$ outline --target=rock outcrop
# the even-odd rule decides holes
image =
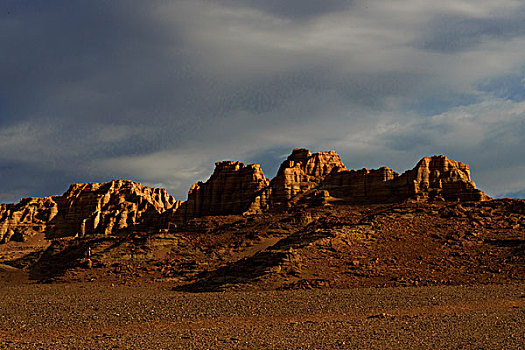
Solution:
[[[97,183],[75,184],[71,185],[67,192],[60,196],[41,198],[26,198],[15,204],[3,204],[0,208],[0,241],[23,240],[39,232],[45,232],[47,238],[92,234],[114,234],[132,227],[137,230],[155,224],[158,219],[159,214],[169,209],[177,208],[181,203],[163,189],[147,187],[128,180],[115,180],[107,183]]]
[[[489,199],[471,180],[469,166],[442,156],[425,157],[412,169],[400,175],[389,168],[352,170],[347,169],[336,151],[313,153],[306,149],[294,149],[292,153],[281,165],[275,178],[271,181],[265,177],[258,164],[245,165],[241,162],[227,161],[218,162],[212,175],[206,182],[198,182],[191,187],[186,202],[177,201],[163,189],[146,187],[128,180],[116,180],[106,183],[73,184],[62,196],[23,199],[18,204],[0,204],[0,243],[12,240],[23,240],[39,232],[45,232],[47,238],[95,234],[106,235],[132,231],[153,231],[166,228],[173,224],[185,223],[194,218],[208,216],[256,213],[285,210],[299,204],[314,206],[326,204],[334,200],[341,200],[348,203],[379,203],[409,200],[479,201]]]
[[[265,177],[259,164],[253,164],[245,165],[241,162],[227,161],[216,162],[215,170],[209,179],[205,182],[199,182],[195,184],[190,188],[187,201],[183,203],[181,207],[176,210],[172,210],[168,215],[173,217],[174,221],[181,222],[194,218],[203,216],[241,214],[246,212],[255,213],[259,212],[267,206],[267,191],[265,190],[269,184],[269,180]]]
[[[59,211],[54,220],[53,225],[49,231],[50,237],[68,236],[72,234],[77,234],[81,236],[88,234],[108,234],[120,232],[130,227],[140,230],[140,225],[145,226],[150,221],[155,220],[157,215],[169,209],[178,207],[180,203],[164,189],[147,187],[135,182],[127,180],[115,180],[107,183],[91,183],[71,185],[67,192],[59,198]]]
[[[338,171],[347,170],[340,157],[335,151],[312,153],[306,149],[294,149],[292,153],[281,165],[276,176],[271,182],[270,206],[275,209],[280,208],[286,208],[292,206],[294,202],[300,199],[300,195],[305,193],[310,190],[318,187],[323,181],[327,175],[334,171]]]
[[[463,163],[448,159],[446,156],[440,155],[441,156],[425,157],[419,161],[415,168],[404,173],[398,178],[394,180],[394,186],[397,192],[397,197],[411,197],[415,195],[435,197],[450,201],[476,201],[488,199],[488,196],[476,187],[475,183],[471,180],[469,166]]]
[[[38,233],[45,232],[49,224],[54,218],[58,212],[58,206],[54,197],[37,198],[31,197],[26,198],[22,198],[19,203],[0,204],[0,243],[4,243],[11,240],[18,241],[22,241]]]
[[[321,187],[329,192],[332,197],[341,198],[357,203],[370,202],[386,202],[396,199],[393,182],[400,174],[386,167],[382,167],[378,169],[345,170],[331,173],[322,184]]]
[[[401,175],[386,167],[375,170],[362,169],[357,171],[353,170],[345,170],[331,173],[322,184],[321,188],[328,190],[331,196],[346,199],[354,202],[379,203],[405,200],[411,198],[418,199],[437,199],[451,201],[474,201],[485,200],[490,198],[479,190],[471,179],[468,165],[447,158],[443,155],[439,156],[427,157],[420,160],[414,169],[407,171]]]

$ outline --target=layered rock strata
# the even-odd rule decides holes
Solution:
[[[393,182],[400,175],[387,167],[382,167],[379,169],[374,169],[370,170],[365,168],[360,170],[349,170],[337,171],[330,174],[321,185],[321,188],[328,191],[332,197],[342,198],[356,202],[385,202],[396,198],[394,189]]]
[[[138,229],[156,224],[159,214],[169,209],[177,208],[181,203],[163,189],[146,187],[128,180],[115,180],[107,183],[97,183],[75,184],[71,185],[67,192],[60,196],[41,198],[26,198],[15,204],[4,204],[0,206],[0,241],[23,240],[39,232],[45,232],[48,238],[92,234],[112,234],[120,232],[132,227]]]
[[[476,187],[475,183],[471,179],[469,165],[449,159],[445,156],[441,156],[425,157],[419,161],[415,168],[404,173],[397,179],[394,180],[394,186],[397,192],[397,197],[410,197],[416,195],[435,197],[440,197],[445,200],[450,201],[476,201],[489,199],[489,197]]]
[[[335,151],[325,152],[321,152],[313,154],[308,149],[294,149],[291,154],[281,165],[275,178],[271,181],[270,188],[270,206],[273,208],[284,208],[292,206],[295,201],[299,199],[300,195],[310,190],[318,187],[324,180],[326,176],[335,171],[336,172],[347,170],[340,157]]]
[[[386,167],[375,170],[364,169],[356,171],[352,170],[337,171],[330,174],[322,184],[321,188],[328,190],[331,196],[346,199],[354,202],[379,203],[405,200],[409,198],[432,199],[438,199],[450,201],[474,201],[485,200],[490,198],[479,190],[471,179],[468,165],[449,159],[445,156],[426,157],[420,160],[415,168],[407,171],[401,175]]]
[[[135,182],[127,180],[116,180],[106,183],[73,184],[64,195],[59,197],[60,202],[59,211],[54,220],[53,225],[49,231],[49,235],[53,237],[66,236],[76,233],[81,236],[87,234],[111,234],[125,230],[131,226],[138,230],[140,225],[145,226],[151,221],[155,221],[158,214],[172,208],[176,208],[181,204],[164,189],[147,187]]]
[[[146,187],[132,181],[116,180],[106,183],[73,184],[62,196],[23,199],[18,204],[0,204],[0,242],[11,240],[22,240],[39,232],[45,232],[48,238],[93,234],[114,234],[131,230],[153,231],[203,216],[261,213],[270,210],[277,211],[290,208],[299,203],[310,205],[326,204],[335,199],[340,199],[352,203],[379,203],[401,201],[411,198],[422,200],[477,201],[489,199],[471,180],[469,166],[442,156],[425,157],[412,169],[400,175],[389,168],[352,170],[347,169],[336,151],[313,153],[306,149],[294,149],[292,153],[281,165],[275,178],[271,181],[265,177],[262,170],[258,164],[245,165],[241,162],[227,161],[218,162],[212,175],[206,182],[198,182],[191,187],[186,202],[177,201],[163,189]]]
[[[199,182],[195,184],[190,188],[187,201],[183,203],[181,207],[176,210],[171,210],[170,215],[178,222],[197,217],[215,215],[222,215],[241,214],[246,212],[257,213],[266,208],[268,192],[265,190],[268,186],[270,181],[265,177],[259,164],[254,164],[246,165],[240,162],[228,161],[217,162],[214,172],[206,182]]]
[[[347,169],[338,154],[334,151],[314,153],[306,149],[298,148],[282,163],[275,178],[269,183],[258,164],[245,165],[239,162],[224,161],[216,163],[216,167],[210,179],[193,185],[188,193],[188,201],[183,204],[180,209],[167,212],[165,221],[179,223],[202,216],[256,213],[267,210],[281,210],[293,207],[296,203],[325,204],[332,198],[339,198],[354,203],[379,203],[401,201],[409,198],[473,201],[489,199],[484,193],[477,189],[471,179],[468,165],[448,159],[444,156],[425,157],[414,168],[401,175],[389,168],[352,170]]]
[[[58,206],[54,197],[37,198],[31,197],[26,198],[22,198],[19,203],[0,204],[0,243],[4,243],[11,240],[22,241],[38,233],[45,232],[49,224],[54,218],[58,212]]]

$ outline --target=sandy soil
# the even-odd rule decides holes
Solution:
[[[49,284],[13,283],[0,283],[0,349],[58,349],[71,348],[111,349],[332,349],[337,348],[360,349],[433,349],[437,348],[478,349],[523,349],[525,345],[525,284],[473,286],[451,286],[299,290],[253,292],[187,293],[173,291],[171,285],[160,283],[153,284],[119,285],[98,282],[88,283]]]

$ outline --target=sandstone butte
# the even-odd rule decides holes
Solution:
[[[366,204],[399,202],[408,200],[429,201],[481,201],[489,199],[471,180],[469,166],[441,155],[421,159],[414,168],[400,175],[389,168],[352,170],[347,169],[336,151],[313,153],[306,149],[294,149],[292,153],[281,165],[274,179],[266,178],[259,164],[245,165],[241,162],[227,161],[217,162],[214,172],[206,182],[198,182],[190,188],[187,201],[183,202],[177,200],[163,189],[147,187],[129,180],[116,180],[106,183],[73,184],[63,195],[41,198],[24,198],[17,204],[0,204],[0,242],[23,241],[38,233],[44,233],[48,239],[70,236],[110,235],[136,231],[156,231],[203,216],[246,214],[281,211],[299,205],[328,205],[333,202],[342,202],[350,204]]]

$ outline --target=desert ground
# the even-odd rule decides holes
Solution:
[[[41,284],[27,280],[17,272],[4,272],[0,292],[0,348],[5,349],[235,349],[431,349],[523,349],[525,342],[525,287],[523,283],[468,286],[436,286],[299,290],[190,293],[175,291],[170,283],[126,283],[88,282]]]

